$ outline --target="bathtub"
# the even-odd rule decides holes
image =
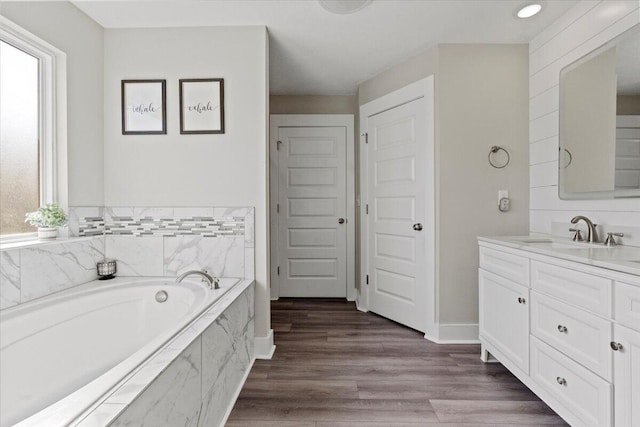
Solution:
[[[0,426],[67,425],[112,390],[174,337],[191,324],[237,283],[238,279],[222,278],[219,290],[211,290],[195,276],[177,285],[172,278],[117,278],[108,282],[96,281],[47,297],[4,310],[0,314]],[[155,295],[164,290],[168,296],[166,302],[157,302]]]

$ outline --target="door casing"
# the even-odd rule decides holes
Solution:
[[[426,217],[423,223],[424,231],[430,238],[427,242],[427,259],[425,260],[427,271],[426,281],[428,300],[424,302],[424,306],[428,313],[427,323],[425,327],[425,338],[438,342],[438,312],[436,279],[437,275],[436,268],[436,217],[435,152],[434,77],[430,76],[360,106],[360,137],[359,164],[360,214],[360,251],[359,255],[360,265],[359,277],[360,289],[356,297],[357,308],[364,312],[369,310],[369,288],[366,278],[369,273],[369,257],[370,243],[368,238],[369,220],[365,207],[369,203],[368,196],[368,188],[367,171],[368,160],[366,146],[366,138],[368,117],[424,97],[427,104],[427,126],[428,132],[427,145],[427,157],[424,161],[428,168],[429,180],[425,183],[424,194],[426,198]]]
[[[346,207],[347,246],[346,257],[346,290],[347,300],[354,301],[356,297],[355,246],[355,225],[356,221],[355,206],[355,177],[354,116],[346,114],[333,115],[329,114],[272,114],[270,118],[270,134],[269,143],[270,163],[269,167],[270,179],[270,218],[269,222],[270,230],[270,281],[271,285],[270,294],[272,300],[278,300],[280,291],[277,268],[279,264],[278,253],[278,241],[279,231],[277,205],[279,197],[278,162],[277,144],[279,127],[345,127],[347,152],[346,157],[346,178],[347,182],[346,195],[347,200]]]

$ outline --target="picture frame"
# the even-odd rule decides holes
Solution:
[[[179,86],[180,120],[180,134],[225,134],[224,111],[224,79],[220,78],[203,78],[201,79],[179,79]]]
[[[122,135],[158,135],[167,133],[166,102],[166,80],[155,79],[157,80],[121,80]]]

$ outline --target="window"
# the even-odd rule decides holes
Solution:
[[[66,99],[63,90],[57,90],[57,85],[64,85],[66,60],[63,53],[0,16],[0,240],[4,242],[11,240],[24,240],[34,238],[34,228],[24,222],[25,213],[36,210],[40,205],[55,202],[66,208],[66,189],[59,188],[58,182],[66,183],[66,160],[62,154],[66,153],[65,122]]]
[[[0,206],[2,207],[0,219],[0,231],[1,235],[31,232],[34,230],[24,222],[24,214],[37,209],[40,204],[39,130],[39,59],[5,42],[0,39]]]

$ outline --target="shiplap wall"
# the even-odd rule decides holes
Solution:
[[[552,222],[568,222],[572,216],[582,214],[603,225],[640,226],[640,199],[593,200],[560,200],[558,194],[559,79],[560,70],[564,67],[640,22],[640,0],[626,1],[605,0],[601,1],[582,1],[532,40],[529,47],[530,145],[530,232],[535,233],[552,233]]]

